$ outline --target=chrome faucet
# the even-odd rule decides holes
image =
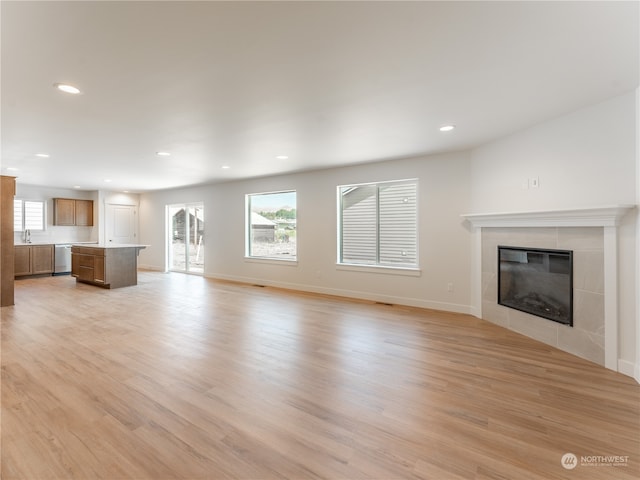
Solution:
[[[30,229],[25,229],[24,233],[24,237],[25,243],[31,243],[31,233]]]

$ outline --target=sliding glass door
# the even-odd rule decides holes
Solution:
[[[179,204],[167,206],[167,222],[168,260],[169,270],[188,273],[204,274],[204,208],[202,203],[197,204]]]

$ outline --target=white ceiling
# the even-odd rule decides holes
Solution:
[[[1,1],[1,78],[2,174],[16,174],[20,183],[72,188],[143,191],[466,149],[636,88],[639,81],[639,2],[19,2]],[[52,88],[57,81],[77,85],[84,93],[75,97]],[[453,132],[442,133],[437,128],[451,122],[458,126]],[[171,151],[171,157],[157,157],[156,151]],[[49,153],[50,158],[36,158],[35,153]]]

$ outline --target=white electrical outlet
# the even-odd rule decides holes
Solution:
[[[451,282],[450,281],[447,285],[447,291],[449,292],[453,292],[454,290],[454,284]]]

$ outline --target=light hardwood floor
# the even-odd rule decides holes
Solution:
[[[142,272],[137,286],[111,290],[80,284],[68,277],[27,279],[16,282],[16,306],[2,308],[2,374],[1,471],[3,479],[318,479],[637,479],[640,475],[640,387],[631,379],[512,332],[469,316],[340,299],[216,281],[193,276]],[[578,465],[573,471],[563,468],[560,457],[569,452],[578,456],[629,456],[625,466]]]

